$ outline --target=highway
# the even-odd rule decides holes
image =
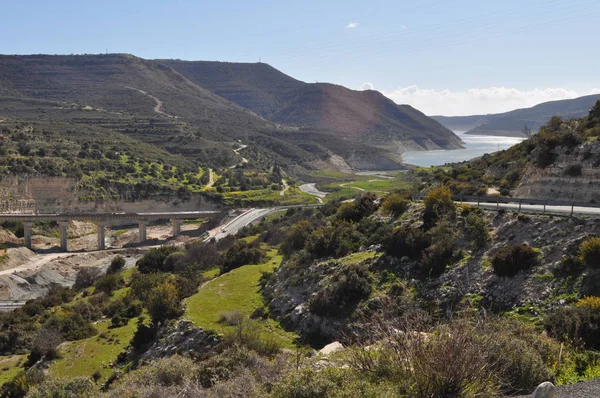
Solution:
[[[239,230],[257,220],[258,220],[272,212],[280,210],[280,208],[273,207],[275,208],[255,209],[249,209],[226,224],[209,231],[209,236],[207,240],[214,238],[217,241],[224,238],[229,235],[235,235]]]

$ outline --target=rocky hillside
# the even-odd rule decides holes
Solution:
[[[526,108],[498,114],[450,117],[446,116],[431,116],[436,120],[451,130],[466,131],[466,134],[509,136],[523,136],[522,131],[526,125],[534,134],[543,125],[554,116],[559,116],[565,119],[574,118],[580,118],[586,116],[591,108],[600,97],[600,93],[573,99],[545,102],[530,108]]]
[[[600,134],[600,103],[598,101],[587,117],[565,120],[556,116],[540,128],[540,132],[532,137],[508,149],[465,162],[453,165],[449,168],[439,168],[432,170],[418,170],[413,173],[424,182],[422,188],[433,185],[447,185],[455,194],[472,195],[484,195],[499,191],[500,195],[538,199],[586,202],[600,202],[600,192],[596,189],[600,176],[600,146],[597,141]]]

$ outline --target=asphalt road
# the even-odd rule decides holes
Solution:
[[[229,235],[235,235],[239,230],[253,222],[267,215],[272,212],[279,210],[278,208],[266,208],[264,209],[250,209],[223,226],[220,226],[210,231],[208,239],[214,238],[218,240],[222,239]]]

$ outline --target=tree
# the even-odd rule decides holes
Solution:
[[[600,100],[598,100],[594,106],[590,111],[589,116],[590,119],[593,119],[600,118]]]
[[[533,138],[532,137],[532,131],[530,127],[526,124],[525,124],[521,132],[529,139]]]
[[[445,217],[454,218],[455,214],[455,205],[453,201],[450,189],[442,186],[442,187],[435,188],[427,193],[424,199],[425,211],[423,216],[424,222],[424,226],[428,228],[432,227],[437,221],[437,220]]]
[[[116,255],[113,259],[108,269],[107,270],[107,274],[114,274],[120,272],[124,267],[126,263],[126,261],[124,257],[120,255]]]
[[[183,312],[182,307],[177,289],[171,282],[166,282],[154,288],[150,293],[147,306],[148,307],[148,311],[154,324],[159,324],[166,320],[179,317]]]
[[[99,268],[90,267],[83,268],[77,273],[75,283],[74,285],[75,289],[84,289],[88,287],[93,285],[100,276],[101,272]]]

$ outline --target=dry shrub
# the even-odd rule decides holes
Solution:
[[[238,325],[244,321],[245,317],[245,315],[239,311],[230,311],[228,312],[220,313],[218,322],[221,323],[231,326],[233,326]]]

